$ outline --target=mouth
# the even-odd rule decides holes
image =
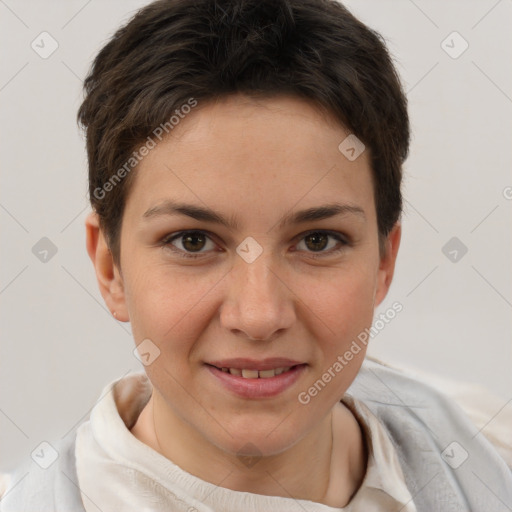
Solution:
[[[221,384],[223,388],[240,397],[252,399],[273,397],[283,392],[292,386],[300,377],[308,365],[287,359],[277,359],[261,361],[244,360],[243,359],[206,363],[206,367],[215,378],[216,382]]]
[[[265,379],[274,377],[290,371],[292,369],[300,365],[295,365],[270,369],[263,370],[242,368],[224,367],[218,367],[213,365],[216,369],[229,374],[247,379]]]

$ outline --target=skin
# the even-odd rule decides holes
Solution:
[[[120,267],[115,265],[94,212],[86,220],[87,244],[104,300],[119,321],[130,321],[136,344],[148,338],[160,349],[160,355],[145,369],[154,391],[131,431],[138,438],[193,475],[232,490],[315,501],[343,508],[360,486],[366,470],[367,455],[359,424],[346,406],[339,402],[363,363],[365,346],[307,406],[297,401],[298,394],[308,389],[372,322],[375,307],[384,299],[391,283],[402,229],[398,223],[386,238],[386,253],[379,254],[377,222],[368,149],[351,162],[337,148],[349,133],[340,124],[306,100],[286,96],[259,100],[240,95],[197,106],[139,165],[134,183],[127,200],[122,223]],[[258,359],[281,356],[308,363],[297,383],[276,397],[261,399],[243,399],[227,391],[208,370],[204,362],[235,357]],[[238,222],[233,229],[181,215],[156,215],[144,219],[144,212],[170,199],[209,208]],[[285,214],[332,203],[352,204],[364,210],[364,216],[352,213],[281,227],[278,223]],[[264,252],[250,264],[235,252],[238,245],[248,236],[256,240]],[[346,245],[328,236],[319,249],[306,235],[309,230],[332,230],[349,241]],[[182,237],[162,243],[167,235],[194,229],[206,231],[207,236],[187,245]],[[259,457],[251,468],[244,464],[239,454]],[[202,254],[197,260],[179,257],[179,250]]]

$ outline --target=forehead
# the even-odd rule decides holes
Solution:
[[[139,164],[128,202],[139,212],[171,197],[226,209],[230,206],[241,207],[256,214],[264,209],[287,209],[299,202],[301,207],[313,206],[319,202],[334,202],[363,203],[366,209],[373,205],[373,190],[368,151],[364,151],[354,160],[348,159],[339,147],[351,133],[312,103],[291,96],[257,100],[243,96],[235,96],[197,106],[182,118],[167,137],[157,144]]]
[[[253,159],[257,157],[269,163],[286,155],[292,161],[295,154],[298,159],[309,156],[324,154],[328,146],[337,150],[339,137],[346,137],[348,133],[335,118],[313,102],[291,96],[282,96],[258,99],[239,94],[204,103],[199,105],[181,120],[180,124],[171,131],[166,141],[168,144],[194,145],[196,150],[203,149],[208,145],[208,149],[227,156],[231,160],[236,157],[250,155]],[[309,142],[307,146],[302,146],[306,138]],[[244,167],[250,163],[245,160]]]

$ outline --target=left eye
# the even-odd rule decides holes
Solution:
[[[313,252],[328,253],[333,251],[329,250],[325,250],[326,248],[333,249],[337,245],[336,243],[329,245],[329,239],[333,239],[336,242],[342,245],[346,245],[346,241],[344,240],[337,234],[324,231],[315,231],[305,234],[297,246],[298,248],[303,241],[305,246]]]

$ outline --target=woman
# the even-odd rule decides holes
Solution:
[[[130,375],[108,385],[88,419],[58,447],[58,461],[46,469],[30,466],[26,478],[4,494],[1,511],[28,510],[338,511],[506,510],[512,499],[512,478],[503,460],[457,407],[433,389],[401,372],[364,359],[375,308],[383,301],[391,283],[400,242],[401,176],[410,141],[406,99],[382,39],[338,3],[324,0],[221,1],[160,0],[139,11],[100,51],[85,84],[86,96],[78,115],[87,135],[90,198],[93,210],[86,220],[87,246],[105,303],[119,321],[130,322],[144,373]],[[397,302],[383,315],[388,319],[402,311]]]

